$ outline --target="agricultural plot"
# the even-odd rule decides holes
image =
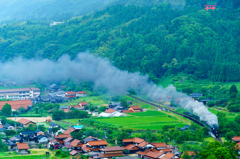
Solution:
[[[148,129],[155,130],[162,129],[162,127],[167,125],[170,126],[182,127],[188,124],[183,120],[178,120],[180,119],[174,116],[168,115],[162,112],[154,111],[147,111],[149,112],[131,113],[127,115],[129,116],[125,117],[105,118],[100,118],[96,119],[97,121],[111,124],[122,127],[125,127],[137,129]]]

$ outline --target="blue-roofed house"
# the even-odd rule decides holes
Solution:
[[[202,94],[198,93],[193,93],[189,95],[189,96],[193,98],[197,98],[197,99],[203,96]]]

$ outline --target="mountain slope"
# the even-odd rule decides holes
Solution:
[[[156,81],[163,76],[173,74],[182,73],[192,75],[197,79],[208,79],[214,81],[240,81],[240,76],[239,49],[240,43],[240,25],[239,14],[236,9],[232,9],[220,7],[213,11],[207,11],[204,9],[199,9],[199,5],[195,8],[188,7],[183,10],[174,10],[168,5],[162,4],[160,5],[139,7],[130,5],[126,6],[117,5],[87,16],[72,18],[66,23],[50,27],[48,23],[31,21],[0,26],[0,56],[2,60],[7,60],[19,55],[28,58],[34,57],[56,59],[62,55],[67,53],[74,57],[80,52],[88,50],[103,57],[108,57],[118,67],[125,70],[133,71],[138,71],[149,74],[152,80]]]

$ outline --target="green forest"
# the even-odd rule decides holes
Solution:
[[[29,20],[8,23],[0,25],[0,60],[6,61],[15,57],[20,56],[27,58],[36,58],[40,59],[47,58],[55,60],[64,54],[69,54],[73,59],[80,52],[88,51],[99,56],[109,58],[115,66],[123,70],[127,70],[131,72],[139,71],[144,74],[148,74],[153,82],[158,82],[162,77],[181,73],[193,76],[197,79],[206,79],[211,81],[230,82],[240,81],[240,65],[239,61],[240,43],[240,1],[234,0],[219,0],[216,2],[205,0],[187,0],[184,9],[176,9],[169,3],[157,3],[157,5],[114,5],[103,10],[83,16],[74,17],[67,20],[62,24],[55,25],[50,27],[49,21]],[[216,10],[204,10],[204,4],[213,4],[217,3]]]

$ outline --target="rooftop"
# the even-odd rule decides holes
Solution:
[[[29,147],[27,143],[17,143],[17,147],[19,150],[24,149],[29,149]]]
[[[17,121],[18,122],[19,122],[24,125],[25,125],[31,122],[33,123],[35,123],[27,119],[22,118]]]
[[[106,145],[108,144],[106,140],[100,140],[96,141],[88,141],[88,144],[91,146]]]
[[[22,106],[26,109],[29,107],[27,106],[32,106],[32,101],[30,100],[19,100],[15,101],[0,101],[0,111],[6,103],[10,104],[12,109],[16,109],[15,110],[20,108]]]
[[[107,113],[112,113],[116,111],[115,109],[108,109],[104,112]]]

